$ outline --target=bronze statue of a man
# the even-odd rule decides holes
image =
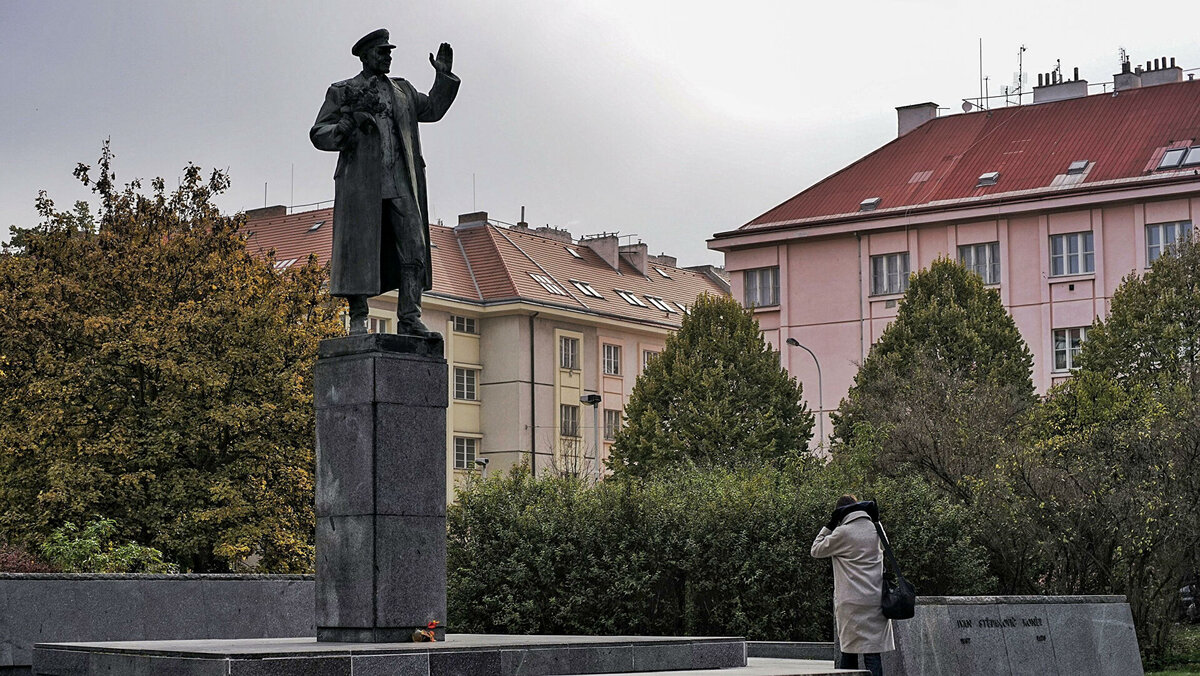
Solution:
[[[316,149],[339,152],[336,170],[333,242],[330,294],[349,299],[350,335],[367,332],[368,298],[394,289],[398,290],[397,333],[424,336],[436,335],[421,322],[421,293],[432,286],[426,181],[417,123],[439,121],[454,101],[461,81],[451,72],[453,55],[450,44],[442,43],[436,56],[429,57],[437,75],[429,94],[422,94],[403,78],[389,78],[392,48],[387,29],[376,30],[359,39],[350,52],[362,60],[363,70],[357,76],[331,85],[309,135]]]

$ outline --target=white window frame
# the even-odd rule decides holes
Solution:
[[[454,469],[467,470],[472,469],[479,452],[480,439],[476,437],[472,437],[454,436]]]
[[[479,369],[455,366],[454,371],[454,399],[458,401],[479,401],[478,391]]]
[[[579,412],[580,406],[571,404],[560,404],[560,437],[576,438],[580,438]]]
[[[1192,227],[1191,221],[1176,221],[1150,224],[1146,224],[1145,229],[1146,266],[1148,268],[1165,252],[1177,247],[1179,243],[1190,239]]]
[[[673,308],[663,299],[659,297],[646,295],[646,299],[657,308],[669,313],[677,313],[677,311]]]
[[[563,335],[559,337],[560,368],[572,370],[580,370],[579,364],[580,344],[579,338]]]
[[[1078,368],[1078,358],[1082,344],[1086,339],[1088,327],[1073,327],[1075,328],[1055,329],[1052,333],[1052,346],[1054,363],[1053,372],[1067,372]]]
[[[774,266],[759,268],[742,271],[744,307],[770,307],[779,305],[779,266]]]
[[[621,345],[604,343],[602,348],[603,356],[603,373],[606,375],[612,375],[617,376],[621,375]]]
[[[368,332],[373,334],[377,333],[381,334],[390,333],[390,319],[368,316]]]
[[[642,350],[642,368],[643,370],[647,367],[649,359],[655,355],[659,354],[661,351],[649,350]]]
[[[478,323],[476,318],[460,316],[456,315],[452,317],[453,329],[455,332],[469,334],[478,335]]]
[[[910,273],[909,252],[905,251],[894,253],[870,256],[871,270],[871,296],[893,295],[905,293],[908,289]]]
[[[1050,276],[1055,277],[1094,274],[1095,266],[1094,233],[1090,231],[1085,231],[1055,235],[1050,236]]]
[[[619,289],[614,289],[614,292],[631,305],[645,308],[649,307],[634,294],[631,292]]]
[[[555,295],[568,296],[569,294],[551,278],[544,275],[533,273],[527,273],[548,292]]]
[[[622,411],[618,409],[604,409],[604,425],[603,432],[605,440],[614,440],[616,432],[620,430],[622,419]]]
[[[980,276],[986,285],[995,285],[1000,283],[1001,279],[999,241],[964,245],[959,245],[958,250],[959,262],[970,271]]]
[[[601,294],[592,287],[589,283],[575,280],[569,280],[579,291],[585,295],[601,299],[605,298]]]

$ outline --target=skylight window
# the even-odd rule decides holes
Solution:
[[[1089,164],[1089,160],[1079,160],[1071,163],[1066,171],[1067,175],[1078,175],[1084,173]]]
[[[1186,167],[1200,165],[1200,145],[1189,149],[1182,162],[1182,166]]]
[[[287,269],[298,261],[297,257],[292,259],[289,259],[277,261],[274,264],[274,269],[278,271]]]
[[[669,305],[662,298],[651,296],[646,296],[646,299],[657,308],[669,313],[676,313],[676,310]]]
[[[987,172],[981,175],[978,180],[977,187],[993,186],[997,184],[1000,173],[996,170],[991,172]]]
[[[873,197],[863,200],[859,205],[859,212],[874,211],[881,203],[881,197]]]
[[[675,302],[675,304],[680,310],[684,315],[689,314],[689,310],[688,309],[684,304],[677,302]]]
[[[671,279],[670,275],[665,271],[661,268],[655,267],[656,272],[664,278],[669,279]]]
[[[308,228],[308,232],[317,231],[326,221],[318,221]]]
[[[552,294],[566,296],[568,295],[565,290],[560,287],[555,281],[548,277],[540,274],[529,273],[531,277],[536,281],[547,291]]]
[[[1167,150],[1162,157],[1156,169],[1166,169],[1178,167],[1184,158],[1185,154],[1190,150],[1187,148],[1174,148],[1176,149]]]
[[[583,257],[579,252],[574,249],[570,247],[566,247],[562,247],[572,256],[577,259],[582,259]]]
[[[598,292],[588,283],[575,280],[569,280],[580,292],[588,296],[603,299],[603,296]]]
[[[635,295],[629,292],[618,289],[614,289],[614,292],[631,305],[642,307],[649,307]]]

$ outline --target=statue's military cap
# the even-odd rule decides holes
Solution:
[[[357,57],[361,57],[367,50],[377,46],[383,46],[394,50],[394,45],[389,44],[390,35],[388,30],[382,28],[371,32],[359,39],[352,48],[352,54]]]

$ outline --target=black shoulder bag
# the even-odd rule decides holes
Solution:
[[[885,617],[895,620],[911,619],[914,615],[916,595],[914,586],[905,579],[895,558],[889,542],[878,521],[872,520],[882,544],[888,561],[892,570],[896,576],[896,583],[890,583],[885,576],[883,580],[882,603],[882,611]]]

